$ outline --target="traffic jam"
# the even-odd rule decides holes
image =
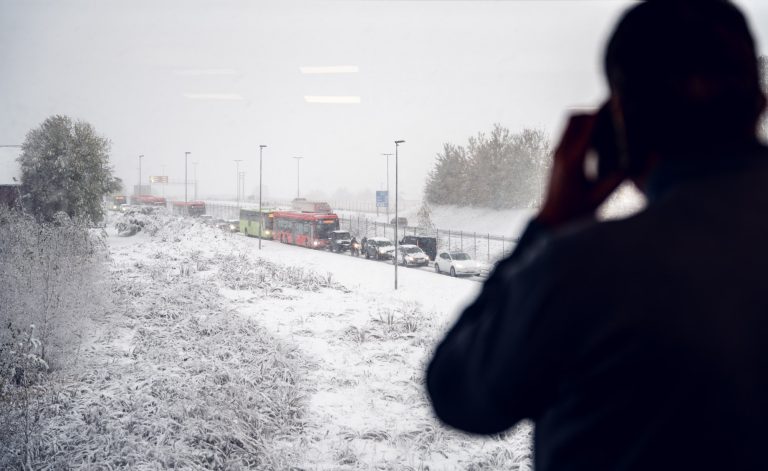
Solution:
[[[340,229],[339,218],[327,203],[297,199],[292,202],[290,210],[272,209],[240,209],[239,220],[215,220],[206,215],[206,206],[204,201],[176,202],[171,203],[172,213],[180,216],[201,217],[209,223],[228,232],[239,232],[246,236],[275,241],[286,244],[389,263],[397,262],[400,266],[432,270],[436,273],[456,277],[486,277],[491,269],[489,264],[473,259],[467,252],[451,250],[440,252],[437,237],[426,235],[404,235],[395,250],[394,241],[382,236],[358,237],[349,231]],[[131,197],[131,204],[135,206],[151,207],[166,206],[165,198],[149,196]],[[110,205],[111,209],[124,211],[129,207],[124,196],[113,196]],[[399,218],[399,224],[407,224],[406,218]]]

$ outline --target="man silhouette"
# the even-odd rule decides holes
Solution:
[[[427,387],[436,413],[445,423],[474,434],[500,433],[525,418],[535,421],[535,461],[540,470],[768,469],[768,153],[756,137],[757,122],[765,106],[752,36],[743,15],[727,1],[648,1],[632,7],[620,21],[607,47],[604,66],[611,92],[601,114],[573,116],[557,149],[545,203],[524,233],[514,253],[498,265],[478,296],[439,345],[428,368]],[[596,223],[593,212],[620,183],[628,178],[646,194],[649,203],[642,212],[623,220]],[[593,148],[600,160],[598,177],[584,175],[585,161]]]

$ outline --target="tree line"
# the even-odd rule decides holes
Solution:
[[[546,134],[540,129],[525,129],[516,133],[496,123],[488,134],[482,132],[470,138],[465,146],[445,142],[441,153],[437,154],[435,166],[428,176],[425,191],[425,199],[429,204],[483,207],[496,209],[533,207],[539,204],[545,179],[550,165],[550,143]]]

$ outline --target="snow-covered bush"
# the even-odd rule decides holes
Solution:
[[[7,456],[23,461],[27,455],[32,430],[36,426],[40,391],[45,388],[45,373],[76,361],[88,320],[103,307],[102,260],[105,255],[103,239],[89,231],[83,223],[60,213],[55,216],[52,222],[38,223],[32,216],[0,206],[0,322],[0,423],[0,468],[5,468]]]
[[[261,258],[251,258],[245,254],[231,255],[223,256],[220,269],[221,279],[226,287],[239,290],[251,290],[269,293],[288,288],[296,289],[302,291],[317,291],[323,288],[329,288],[345,290],[343,286],[333,280],[330,275],[321,275],[316,272],[298,266],[294,266],[277,264]]]
[[[146,211],[144,207],[136,210],[131,210],[120,215],[115,222],[115,228],[120,236],[128,237],[132,236],[141,231],[153,236],[158,232],[159,228],[157,222],[159,216],[154,214],[154,208],[149,208],[153,211]]]
[[[32,325],[36,327],[35,337],[40,341],[35,353],[45,360],[54,364],[78,348],[84,321],[102,307],[105,274],[102,263],[106,255],[104,241],[99,235],[89,232],[86,225],[59,212],[51,223],[37,223],[32,217],[16,211],[0,207],[0,287],[0,343],[7,344],[11,334],[11,328],[25,330]]]

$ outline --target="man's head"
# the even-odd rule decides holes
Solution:
[[[630,154],[635,160],[656,153],[668,158],[706,158],[754,142],[759,117],[765,106],[765,99],[761,91],[757,57],[751,33],[744,17],[736,7],[726,1],[710,0],[650,0],[631,9],[620,21],[606,50],[605,69],[614,99],[621,113]]]

